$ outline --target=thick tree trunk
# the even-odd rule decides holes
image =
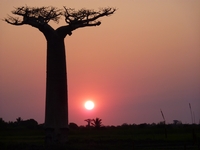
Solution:
[[[66,142],[67,138],[68,126],[68,105],[67,84],[66,63],[64,40],[64,39],[55,34],[53,34],[47,38],[47,69],[46,90],[46,101],[45,116],[46,142],[49,143],[62,143]]]

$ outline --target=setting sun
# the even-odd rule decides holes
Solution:
[[[89,100],[85,102],[85,105],[84,105],[87,110],[92,110],[94,107],[94,102]]]

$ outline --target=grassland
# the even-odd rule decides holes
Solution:
[[[144,124],[142,125],[130,125],[114,127],[103,127],[99,129],[81,127],[74,129],[69,129],[69,140],[67,144],[61,147],[46,147],[44,144],[44,132],[43,128],[28,129],[22,128],[14,128],[0,129],[0,149],[3,150],[41,150],[45,149],[82,150],[179,150],[183,149],[194,150],[200,150],[200,125],[168,125],[164,127],[163,125],[148,125]]]

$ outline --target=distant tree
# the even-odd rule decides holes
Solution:
[[[33,119],[30,119],[22,121],[22,125],[27,128],[32,129],[37,128],[38,124],[38,122]]]
[[[97,119],[93,119],[91,123],[95,128],[99,128],[102,127],[102,119],[96,118]]]
[[[181,121],[177,120],[173,120],[173,124],[176,125],[181,125],[183,123]]]
[[[4,123],[6,122],[2,119],[4,118],[0,118],[0,124],[3,123]]]
[[[3,119],[4,118],[0,118],[0,129],[4,129],[5,128],[7,124]]]
[[[125,127],[130,126],[126,123],[124,123],[120,126]]]
[[[18,26],[23,25],[29,25],[36,28],[43,33],[47,41],[47,66],[46,89],[46,100],[45,117],[46,139],[46,143],[55,143],[55,141],[64,143],[67,141],[68,127],[68,103],[67,82],[66,67],[65,48],[64,39],[67,35],[71,36],[73,31],[79,28],[88,27],[98,26],[102,23],[98,19],[105,16],[110,16],[117,10],[109,7],[107,8],[103,8],[98,11],[91,10],[85,9],[81,9],[77,11],[74,9],[64,7],[64,9],[58,9],[54,7],[32,7],[24,6],[15,8],[12,12],[13,15],[21,16],[21,19],[17,17],[9,16],[3,20],[10,24]],[[49,25],[49,21],[53,21],[57,23],[62,16],[65,16],[65,21],[67,25],[61,26],[56,29],[54,29]]]
[[[165,125],[165,121],[162,121],[158,122],[157,126],[158,125]]]
[[[78,125],[75,123],[69,123],[69,129],[78,129]]]
[[[152,123],[151,126],[156,126],[156,123]]]
[[[21,117],[18,117],[16,120],[19,125],[23,120],[22,121]]]
[[[16,121],[14,122],[15,126],[20,127],[22,127],[22,123],[23,121],[21,117],[16,118]]]
[[[138,127],[143,128],[147,127],[149,125],[146,123],[142,123],[138,125]]]
[[[87,122],[87,123],[86,127],[90,127],[91,125],[92,119],[85,119],[87,120],[83,120]]]

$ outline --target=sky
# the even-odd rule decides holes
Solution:
[[[173,123],[173,120],[179,120],[183,123],[192,123],[189,104],[191,104],[193,116],[196,124],[200,122],[200,8],[200,0],[170,0],[166,1],[154,0],[115,0],[111,1],[93,0],[37,0],[33,1],[29,0],[0,0],[0,19],[4,19],[15,7],[27,5],[28,6],[54,6],[60,8],[64,6],[71,8],[79,9],[84,8],[97,10],[103,7],[111,7],[118,8],[114,15],[99,19],[103,23],[97,27],[87,27],[73,31],[72,36],[65,37],[65,45],[66,49],[69,103],[69,122],[73,122],[79,125],[86,125],[85,119],[101,118],[103,125],[121,125],[124,123],[130,124],[151,123],[158,123],[163,120],[160,110],[162,110],[167,123]],[[37,29],[27,25],[19,26],[14,26],[0,20],[0,117],[7,121],[15,121],[19,116],[24,120],[34,118],[39,124],[44,122],[45,103],[46,65],[46,41],[42,33]],[[84,104],[86,100],[93,100],[95,104],[94,109],[89,111],[84,108]],[[63,17],[59,23],[49,22],[55,29],[60,26],[65,25]]]

